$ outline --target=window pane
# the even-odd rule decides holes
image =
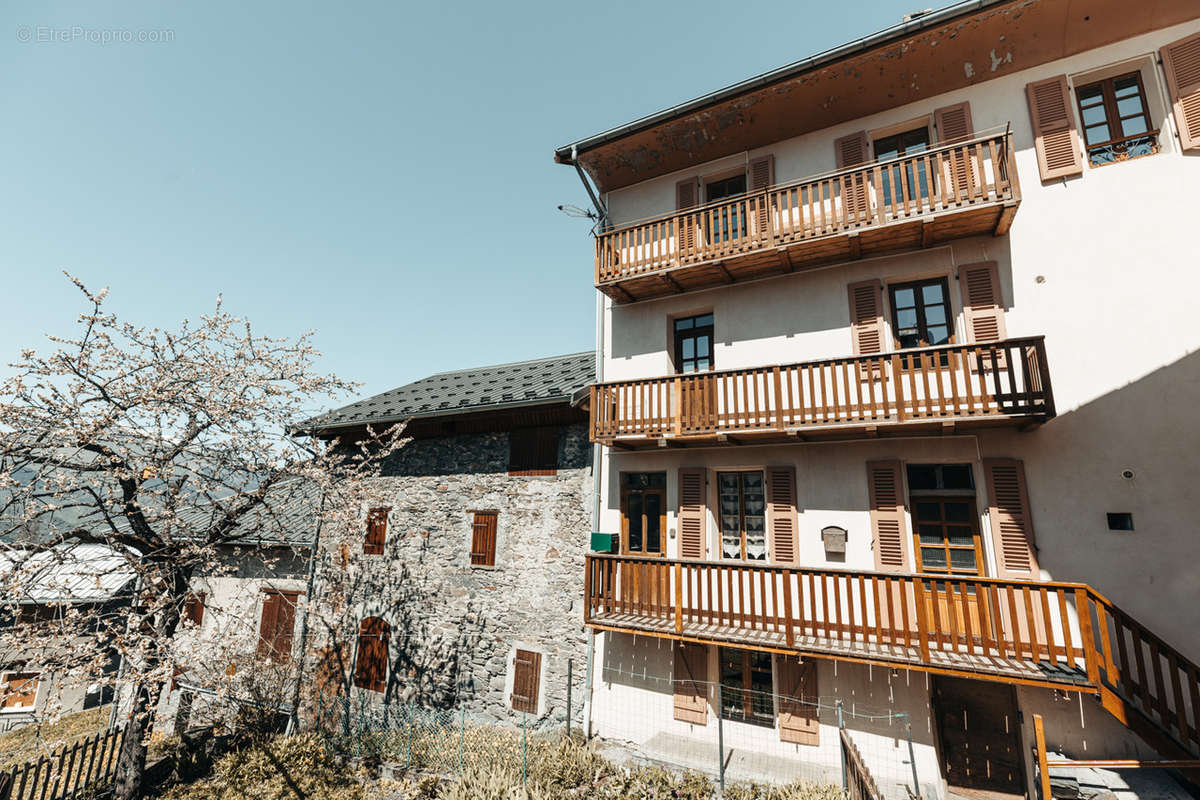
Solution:
[[[940,282],[928,284],[921,287],[922,291],[923,299],[926,304],[934,304],[943,302],[943,295],[942,286]]]
[[[695,371],[702,371],[710,369],[710,361],[706,358],[698,359],[695,364]]]
[[[694,326],[694,318],[687,318],[676,320],[675,325],[676,332],[690,329]]]
[[[907,474],[910,490],[928,490],[937,488],[936,469],[933,465],[909,465],[907,469]]]
[[[705,357],[709,356],[710,339],[706,336],[701,336],[696,338],[696,353],[698,356]]]
[[[935,305],[926,309],[926,320],[928,324],[938,325],[946,323],[946,313],[944,305]]]
[[[662,496],[657,493],[649,493],[644,497],[645,515],[645,552],[650,553],[658,553],[662,551],[661,543],[661,526]]]
[[[692,337],[682,339],[681,343],[682,355],[684,359],[693,359],[695,356],[695,343]]]
[[[965,502],[946,502],[944,508],[947,522],[969,522],[971,519],[971,511],[970,504]]]
[[[701,327],[712,326],[714,319],[713,314],[709,313],[695,317],[695,323],[697,327]]]
[[[1085,126],[1106,122],[1106,115],[1104,106],[1102,104],[1089,107],[1082,108],[1082,119]]]
[[[916,519],[920,521],[931,521],[936,522],[941,520],[941,508],[939,503],[935,502],[917,502],[915,505]]]
[[[1138,79],[1136,75],[1130,75],[1114,80],[1114,92],[1117,97],[1123,97],[1132,93],[1136,95],[1138,88]]]
[[[627,501],[628,515],[628,547],[631,552],[643,552],[642,522],[643,514],[643,496],[640,492],[630,494]]]
[[[944,542],[944,534],[941,526],[937,524],[923,524],[918,526],[919,537],[922,544],[940,544]]]
[[[1109,134],[1109,129],[1107,125],[1099,125],[1085,129],[1086,139],[1088,144],[1094,144],[1107,141],[1111,138]]]
[[[950,545],[964,547],[973,547],[974,539],[972,529],[968,527],[947,526],[947,540]]]
[[[895,291],[895,301],[898,308],[910,308],[915,306],[915,294],[913,288],[902,288]]]
[[[949,339],[949,330],[947,326],[943,325],[937,325],[928,327],[928,343],[932,346],[948,343]]]
[[[943,484],[941,488],[957,490],[958,489],[975,489],[971,466],[967,464],[957,464],[955,465],[944,465],[941,470]]]
[[[1121,99],[1117,101],[1118,114],[1123,117],[1142,113],[1143,109],[1140,96],[1136,94],[1132,95],[1134,96]]]
[[[1103,98],[1101,85],[1096,85],[1080,88],[1078,92],[1081,104],[1086,105],[1102,102]]]
[[[921,550],[922,563],[925,568],[946,568],[947,565],[945,551],[942,547],[922,547]]]
[[[976,567],[975,554],[973,550],[950,550],[950,562],[952,567],[956,570],[966,570],[975,571]]]
[[[1123,120],[1121,124],[1124,136],[1131,136],[1145,133],[1148,129],[1143,117],[1139,116]]]
[[[916,326],[917,320],[917,314],[915,309],[898,309],[897,322],[898,327],[905,330],[912,329]]]

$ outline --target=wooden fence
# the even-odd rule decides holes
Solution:
[[[78,797],[87,789],[104,787],[111,781],[115,773],[118,755],[124,735],[124,728],[99,733],[71,744],[63,744],[48,756],[44,755],[34,760],[14,766],[0,774],[0,800],[65,800]]]
[[[842,746],[845,787],[849,800],[883,800],[883,797],[852,739],[844,728],[839,731]]]

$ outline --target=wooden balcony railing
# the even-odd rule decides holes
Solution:
[[[593,441],[645,446],[660,439],[696,440],[734,434],[768,440],[772,437],[841,435],[903,424],[907,430],[924,423],[940,427],[949,423],[1045,420],[1055,415],[1043,337],[1031,337],[984,344],[956,345],[748,369],[718,371],[598,384],[590,387],[591,433]]]
[[[770,274],[838,260],[931,245],[954,238],[1007,231],[1021,198],[1010,133],[1003,132],[938,146],[916,155],[852,167],[615,228],[596,236],[595,285],[620,303]]]
[[[1085,584],[798,568],[793,566],[736,561],[705,561],[588,554],[585,569],[585,624],[595,628],[788,652],[797,651],[827,657],[1029,684],[1116,693],[1188,751],[1200,754],[1200,668]]]

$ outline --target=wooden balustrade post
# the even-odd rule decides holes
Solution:
[[[1087,678],[1090,684],[1096,687],[1100,686],[1098,657],[1091,616],[1090,600],[1086,589],[1081,587],[1075,590],[1075,604],[1080,627],[1081,645],[1084,655]],[[1064,627],[1069,623],[1064,618],[1063,623]]]
[[[921,661],[924,665],[930,663],[929,643],[929,628],[926,613],[925,598],[926,600],[925,583],[921,578],[915,578],[914,583],[916,612],[918,633],[918,642]]]
[[[896,409],[897,420],[903,422],[907,417],[904,395],[904,383],[900,366],[900,357],[894,353],[890,358]]]
[[[782,431],[784,427],[783,402],[781,371],[779,366],[773,367],[774,388],[776,427],[777,430]]]
[[[1038,765],[1042,800],[1052,800],[1050,779],[1046,751],[1043,720],[1041,714],[1033,714],[1036,754]]]
[[[675,434],[678,435],[682,432],[682,398],[681,394],[682,388],[682,382],[680,377],[675,377],[673,383],[674,391],[672,401],[673,429]]]
[[[675,606],[674,610],[675,614],[675,630],[677,634],[682,634],[683,630],[683,596],[682,573],[682,564],[677,560],[674,565],[674,574],[675,586],[674,590]]]
[[[785,623],[785,640],[788,647],[794,647],[794,633],[791,594],[791,585],[793,572],[790,570],[784,570],[783,575],[783,592]]]
[[[584,611],[584,620],[585,624],[591,621],[593,600],[592,591],[592,574],[595,564],[594,560],[589,556],[585,556]]]

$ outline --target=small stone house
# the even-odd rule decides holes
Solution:
[[[516,724],[557,725],[566,720],[569,671],[574,684],[572,717],[581,721],[586,641],[582,628],[581,579],[593,501],[592,452],[583,402],[594,375],[594,353],[587,352],[434,375],[345,407],[310,422],[308,428],[321,438],[354,441],[355,433],[407,420],[406,434],[413,439],[387,461],[381,479],[387,504],[363,510],[362,538],[321,559],[315,598],[330,596],[322,581],[348,581],[352,590],[345,595],[357,630],[324,638],[336,681],[362,703],[417,703],[430,708],[465,708],[474,718]],[[320,624],[314,622],[314,647],[321,644]],[[317,672],[317,683],[328,683],[329,669]]]

